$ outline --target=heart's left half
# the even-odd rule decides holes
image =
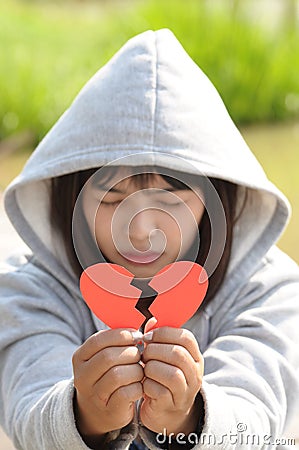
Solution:
[[[85,301],[94,314],[107,325],[111,328],[130,328],[139,329],[145,318],[135,307],[141,295],[142,291],[130,284],[134,277],[133,274],[123,267],[116,264],[103,263],[99,263],[86,268],[80,278],[80,290]]]

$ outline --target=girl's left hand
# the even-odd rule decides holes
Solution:
[[[142,360],[144,364],[144,379],[143,384],[144,398],[140,410],[140,419],[147,428],[157,433],[164,432],[168,435],[172,433],[176,434],[181,433],[187,434],[195,431],[201,413],[195,405],[195,399],[201,387],[204,368],[204,362],[195,337],[189,330],[179,328],[163,327],[153,330],[152,338],[147,344],[142,356]]]

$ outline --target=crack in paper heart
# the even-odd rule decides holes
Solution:
[[[80,287],[83,298],[94,314],[111,328],[132,328],[139,329],[147,317],[140,312],[143,290],[137,287],[136,279],[133,274],[123,267],[115,264],[100,263],[89,267],[82,274],[80,280]],[[166,266],[161,270],[148,282],[147,289],[154,293],[154,299],[144,309],[157,319],[156,327],[165,326],[180,327],[195,313],[204,299],[208,286],[208,278],[204,269],[199,264],[188,261],[179,261]]]
[[[131,282],[131,285],[134,286],[140,290],[141,292],[140,296],[136,304],[135,303],[135,307],[144,317],[144,321],[142,325],[145,325],[145,322],[151,318],[153,316],[150,310],[151,305],[153,304],[156,298],[159,294],[156,290],[149,286],[149,281],[142,289],[142,286],[141,286],[138,278],[134,277]],[[144,310],[146,314],[143,313]],[[144,296],[142,295],[145,294]]]

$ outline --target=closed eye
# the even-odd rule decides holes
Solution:
[[[182,201],[174,203],[168,202],[158,201],[158,202],[161,206],[168,207],[174,207],[182,205],[183,203]]]
[[[115,206],[121,203],[122,200],[117,200],[119,201],[109,202],[102,201],[101,204],[109,206]]]
[[[173,203],[169,202],[162,201],[158,200],[157,203],[159,205],[163,207],[174,207],[182,205],[185,202],[181,202],[183,201]],[[101,204],[109,206],[115,206],[121,203],[123,201],[121,200],[117,200],[119,201],[108,202],[102,201]],[[154,208],[154,205],[153,206]]]

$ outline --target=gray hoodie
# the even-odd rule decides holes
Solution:
[[[13,225],[31,250],[30,254],[12,258],[1,267],[0,290],[0,344],[1,360],[0,421],[18,450],[87,450],[76,428],[72,403],[74,391],[71,360],[74,352],[91,334],[107,327],[92,314],[82,299],[77,280],[70,269],[62,245],[57,245],[49,220],[49,178],[103,165],[118,158],[134,154],[133,165],[158,165],[180,170],[182,160],[189,162],[189,171],[231,181],[239,185],[239,202],[247,188],[248,202],[234,228],[231,259],[223,284],[213,299],[202,311],[195,314],[184,326],[192,331],[198,341],[205,363],[205,373],[201,393],[204,400],[204,424],[200,441],[194,447],[200,449],[273,449],[275,440],[283,437],[296,412],[299,395],[299,273],[297,265],[274,245],[288,222],[289,205],[282,193],[270,182],[233,123],[213,85],[189,57],[170,30],[148,31],[128,41],[116,54],[83,88],[72,104],[46,136],[29,159],[22,172],[7,189],[5,199],[6,211]],[[107,448],[127,449],[138,434],[150,449],[167,448],[156,441],[156,436],[136,421],[130,425],[110,434]]]

